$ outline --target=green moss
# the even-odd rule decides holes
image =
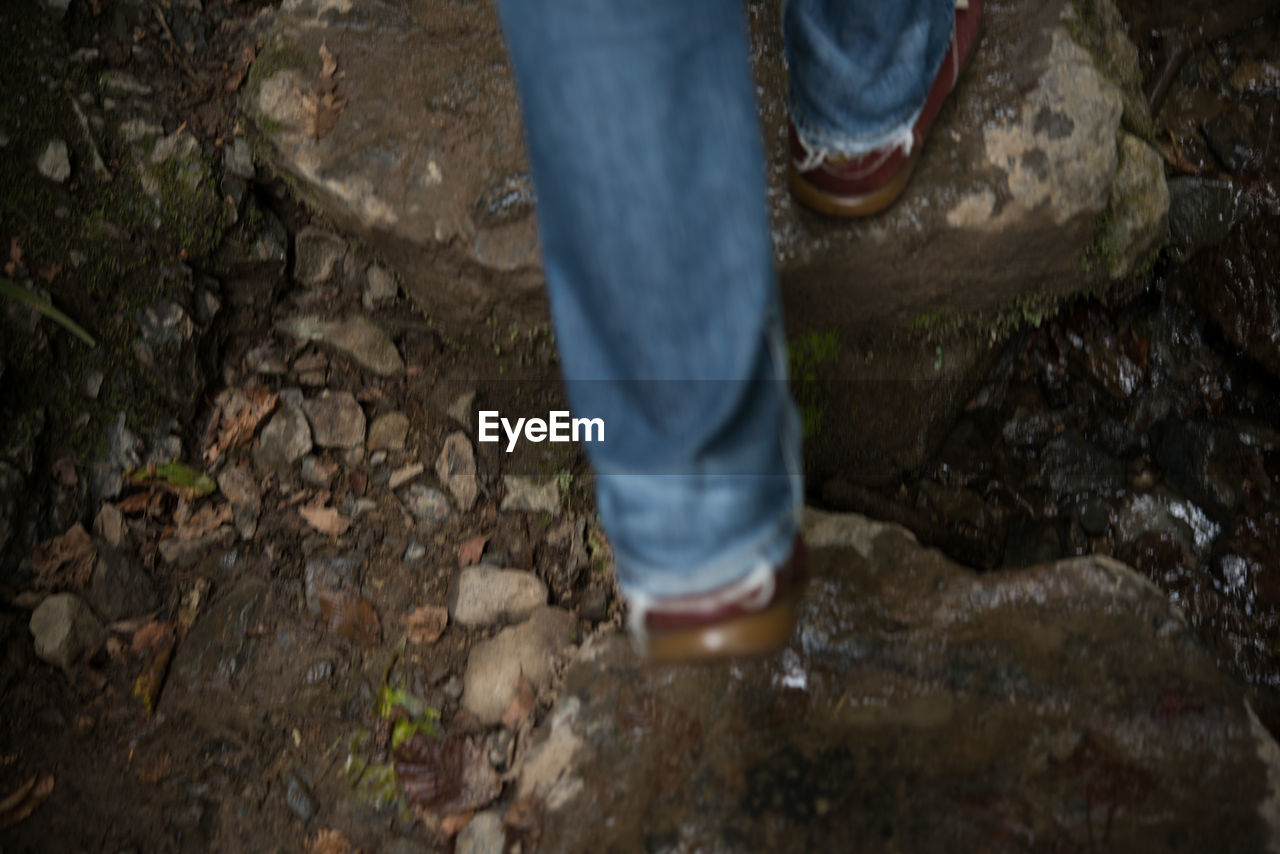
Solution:
[[[820,436],[822,419],[830,396],[830,380],[822,376],[823,372],[835,363],[839,353],[839,338],[833,330],[822,332],[810,331],[793,337],[788,343],[792,393],[801,417],[803,438],[810,439]]]

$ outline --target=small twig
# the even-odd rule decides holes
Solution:
[[[109,182],[113,179],[96,145],[87,119],[74,97],[69,96],[68,99],[77,118],[91,152],[93,160],[93,166],[95,173],[105,180]]]
[[[160,7],[156,4],[152,4],[153,11],[165,35],[172,46],[180,64],[189,77],[193,79],[197,76],[194,69],[189,63],[182,47],[177,41],[168,24]]]

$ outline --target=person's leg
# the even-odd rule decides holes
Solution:
[[[598,507],[614,551],[619,581],[641,629],[646,611],[665,600],[729,587],[770,574],[791,554],[802,499],[798,421],[786,384],[785,352],[766,201],[765,174],[742,0],[501,0],[500,11],[522,101],[536,191],[540,238],[563,372],[574,415],[604,418],[607,441],[586,446],[596,472]]]
[[[873,214],[897,198],[915,164],[924,137],[976,42],[982,0],[969,0],[958,10],[956,0],[905,0],[889,2],[834,0],[784,0],[784,31],[789,69],[793,161],[791,187],[802,202],[825,212],[840,215]]]

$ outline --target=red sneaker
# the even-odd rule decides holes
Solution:
[[[803,577],[804,548],[802,539],[797,535],[792,554],[782,567],[770,570],[766,566],[737,583],[707,593],[659,599],[635,597],[630,602],[633,631],[648,659],[660,663],[704,661],[734,657],[766,654],[785,647],[794,630],[796,604]]]
[[[923,141],[943,103],[954,87],[977,42],[982,11],[982,0],[968,0],[964,8],[960,8],[962,0],[958,0],[952,40],[923,108],[912,129],[912,144],[908,155],[901,146],[895,145],[852,157],[833,156],[822,159],[815,165],[808,165],[808,154],[800,142],[794,126],[790,127],[790,147],[792,158],[789,171],[789,185],[796,198],[804,205],[819,212],[838,217],[855,217],[872,215],[886,208],[901,195],[919,159]]]

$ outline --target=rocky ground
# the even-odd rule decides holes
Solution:
[[[523,850],[811,850],[855,837],[889,850],[975,849],[1262,850],[1276,846],[1280,669],[1280,435],[1276,376],[1275,159],[1270,153],[1277,98],[1275,18],[1198,40],[1187,22],[1134,3],[1126,7],[1147,79],[1156,83],[1182,51],[1154,123],[1174,201],[1171,242],[1136,302],[1078,302],[1015,333],[933,460],[891,483],[834,478],[814,485],[813,501],[894,521],[811,512],[814,577],[795,644],[774,660],[715,670],[643,669],[621,639],[607,543],[594,518],[588,474],[579,455],[506,456],[474,438],[476,403],[513,400],[546,410],[558,394],[552,385],[491,380],[554,367],[547,335],[482,315],[464,342],[410,302],[393,266],[299,202],[296,191],[255,154],[239,105],[271,32],[271,7],[251,0],[70,2],[6,7],[0,130],[5,292],[0,298],[0,634],[1,638],[0,843],[8,850]],[[314,57],[318,77],[302,110],[318,136],[343,107],[339,51]]]

